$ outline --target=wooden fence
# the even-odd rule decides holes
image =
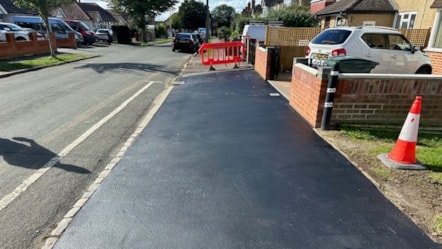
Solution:
[[[267,26],[266,33],[266,38],[264,44],[267,46],[307,46],[310,40],[312,40],[316,35],[320,33],[323,29],[319,28],[299,28],[287,27]],[[428,46],[429,38],[431,29],[399,29],[399,31],[407,37],[412,44],[424,48]]]

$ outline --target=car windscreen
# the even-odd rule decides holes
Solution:
[[[8,27],[12,30],[10,31],[22,31],[23,29],[23,28],[17,25],[11,23],[9,24],[4,25]]]
[[[321,33],[311,41],[314,44],[342,44],[348,38],[351,33],[351,31],[349,30],[334,29],[330,30],[326,30]]]

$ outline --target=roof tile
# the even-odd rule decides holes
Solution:
[[[389,0],[341,0],[329,5],[323,9],[314,14],[318,15],[317,16],[334,14],[342,12],[342,13],[367,12],[389,12],[393,13],[397,11],[395,9],[392,5]]]

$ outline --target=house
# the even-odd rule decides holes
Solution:
[[[28,10],[23,9],[19,8],[12,3],[12,0],[0,0],[0,21],[3,22],[12,22],[12,17],[16,15],[35,15],[35,13]]]
[[[326,24],[328,23],[330,28],[336,26],[337,21],[342,22],[341,18],[338,14],[353,12],[353,14],[359,13],[360,15],[365,14],[369,15],[376,14],[371,20],[376,20],[375,25],[380,26],[385,26],[394,27],[397,29],[427,29],[431,28],[435,17],[436,11],[430,8],[432,1],[419,2],[421,1],[397,0],[385,0],[381,1],[375,0],[368,1],[356,0],[351,1],[339,0],[312,0],[310,7],[312,13],[316,15]],[[390,25],[390,22],[385,20],[378,20],[377,17],[382,16],[382,11],[389,13],[393,13],[392,10],[397,10],[394,14],[394,20]],[[357,25],[363,25],[363,23],[348,22],[348,17],[346,25],[356,26]],[[370,16],[366,16],[366,21],[368,26],[370,24]],[[328,19],[328,16],[330,20],[323,20],[324,19]]]
[[[390,0],[372,0],[368,1],[360,0],[342,0],[326,5],[327,0],[324,0],[326,3],[322,4],[326,7],[314,13],[320,20],[321,28],[326,28],[338,26],[360,26],[364,25],[377,26],[387,26],[392,27],[394,23],[397,10]],[[314,4],[319,4],[317,0]]]
[[[247,7],[244,8],[241,13],[243,16],[247,16],[252,17],[259,15],[262,13],[262,8],[261,4],[256,5],[255,0],[250,1],[252,2],[248,2]]]
[[[395,20],[394,27],[398,29],[429,29],[432,27],[434,19],[436,14],[436,10],[429,7],[432,5],[432,1],[416,1],[398,0],[394,0],[395,7],[398,11],[397,16]]]
[[[324,9],[326,7],[331,4],[335,3],[336,0],[311,0],[310,5],[310,10],[312,14],[314,14],[320,10]]]
[[[117,21],[112,14],[95,3],[85,3],[75,2],[56,9],[52,13],[53,16],[64,19],[71,19],[83,21],[87,25],[93,30],[100,28],[111,28],[112,25],[120,25],[120,20]]]
[[[310,6],[310,0],[263,0],[261,1],[262,11],[262,16],[267,16],[268,12],[272,9],[276,9],[281,8],[285,6],[298,5],[306,6]]]
[[[431,30],[430,38],[429,39],[429,43],[425,51],[430,57],[432,61],[433,69],[433,74],[442,74],[442,0],[434,0],[429,2],[431,2],[430,9],[434,11],[435,15],[432,26],[436,28]]]

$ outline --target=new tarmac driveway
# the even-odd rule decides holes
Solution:
[[[130,248],[157,249],[284,249],[289,248],[342,249],[346,248],[389,249],[418,249],[441,248],[393,205],[356,168],[315,133],[309,126],[268,83],[261,79],[253,69],[186,75],[177,80],[184,84],[175,86],[156,114],[91,198],[75,217],[70,225],[55,245],[58,249]]]

